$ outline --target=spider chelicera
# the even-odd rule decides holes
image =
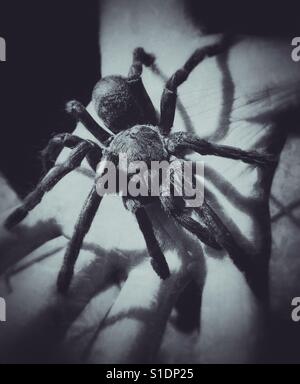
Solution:
[[[182,158],[186,150],[191,150],[203,155],[214,155],[239,160],[259,166],[274,163],[274,158],[270,155],[253,151],[248,152],[232,147],[213,144],[192,134],[183,132],[170,133],[173,125],[176,106],[177,88],[184,82],[195,67],[205,58],[217,55],[227,49],[231,39],[224,35],[215,44],[197,49],[186,62],[183,67],[175,72],[166,82],[161,101],[159,119],[153,105],[143,85],[141,77],[143,65],[150,67],[154,64],[154,56],[137,47],[133,53],[133,61],[127,77],[109,76],[102,78],[96,85],[93,91],[92,98],[95,108],[105,125],[105,130],[97,123],[80,102],[74,101],[67,102],[67,111],[83,124],[97,140],[99,144],[67,133],[58,135],[52,138],[43,152],[44,161],[52,166],[61,150],[65,147],[73,149],[65,162],[54,167],[50,171],[24,200],[22,205],[15,209],[6,220],[5,225],[8,230],[22,221],[31,210],[39,204],[45,193],[49,191],[65,176],[79,166],[85,157],[94,171],[101,160],[106,159],[115,161],[119,153],[126,153],[129,161],[156,161],[169,160],[172,155]],[[240,248],[227,228],[205,199],[201,207],[190,209],[186,209],[184,198],[169,196],[159,196],[159,200],[164,210],[188,231],[195,235],[205,244],[216,249],[225,249],[239,268],[245,272],[254,272],[251,261]],[[58,276],[57,285],[58,291],[62,293],[67,291],[72,279],[76,262],[85,236],[89,230],[102,199],[98,193],[95,183],[84,204],[67,248],[62,266]],[[124,198],[125,207],[134,213],[145,240],[153,268],[162,279],[166,279],[170,274],[168,265],[156,237],[150,220],[144,207],[145,199],[129,197]],[[192,210],[196,213],[198,220],[191,218]]]

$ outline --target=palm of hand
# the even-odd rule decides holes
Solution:
[[[64,332],[69,328],[69,341],[76,332],[82,333],[83,322],[89,337],[82,336],[80,350],[85,349],[96,326],[111,307],[108,318],[117,322],[120,330],[129,317],[147,322],[157,318],[157,325],[169,313],[176,297],[171,297],[162,314],[158,315],[158,303],[152,297],[168,295],[168,289],[163,287],[150,268],[146,258],[145,245],[133,216],[125,210],[120,199],[113,197],[106,197],[86,238],[78,266],[79,273],[75,278],[73,290],[63,304],[54,294],[55,276],[61,262],[63,250],[28,269],[14,279],[14,297],[16,312],[19,300],[17,296],[18,284],[23,285],[22,280],[28,281],[26,294],[35,304],[36,308],[42,307],[46,314],[54,310],[63,314],[57,333]],[[270,78],[256,84],[251,77],[251,63],[244,67],[244,73],[235,67],[235,60],[245,48],[242,43],[231,50],[230,57],[219,58],[219,66],[224,69],[221,74],[214,59],[208,60],[192,74],[188,82],[182,86],[178,95],[188,114],[189,122],[184,122],[178,113],[174,125],[177,131],[191,126],[200,137],[207,136],[218,143],[240,147],[245,150],[253,149],[271,151],[279,151],[276,141],[279,133],[273,119],[278,103],[284,98],[287,108],[290,101],[288,94],[281,90],[282,83],[276,84],[278,100],[271,100],[267,91],[270,84]],[[269,256],[269,234],[268,197],[272,174],[237,161],[206,157],[205,161],[208,199],[239,242],[248,250],[249,246],[257,262],[264,268]],[[157,207],[149,212],[158,231],[173,276],[165,286],[179,286],[178,293],[187,280],[185,270],[200,272],[194,274],[204,286],[205,264],[200,244],[180,228]],[[74,223],[94,180],[80,170],[64,178],[44,199],[42,203],[32,214],[32,222],[51,220],[59,234],[68,239],[72,236]],[[100,335],[91,355],[109,361],[115,352],[113,342],[111,352],[104,354],[103,348],[109,349],[109,325]],[[145,85],[156,102],[161,90],[161,84],[146,72]],[[139,264],[131,272],[119,295],[119,290],[110,279],[116,270],[125,276],[133,264]],[[91,325],[86,314],[95,309],[99,319]],[[53,302],[50,306],[41,305],[40,290]],[[152,352],[156,351],[162,331],[160,327],[153,343]],[[83,137],[88,136],[80,124],[74,133]],[[218,256],[206,246],[205,256]],[[36,321],[34,309],[28,318],[28,323]],[[39,276],[33,292],[31,279]],[[208,272],[213,262],[206,259]],[[243,76],[249,70],[248,84]],[[202,84],[195,90],[191,84]],[[73,322],[84,308],[80,318]],[[102,307],[94,304],[98,300]],[[60,238],[61,243],[62,247],[65,241]],[[284,79],[283,86],[289,79]],[[207,79],[211,77],[212,84]],[[128,353],[124,347],[124,354]]]

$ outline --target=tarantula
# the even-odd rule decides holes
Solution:
[[[153,160],[160,161],[174,156],[181,157],[187,149],[203,155],[214,155],[243,161],[257,166],[271,163],[275,160],[269,155],[256,152],[248,152],[228,146],[217,145],[201,139],[192,134],[181,132],[171,134],[176,107],[177,89],[188,77],[194,68],[206,57],[215,56],[228,48],[231,39],[223,35],[217,43],[197,49],[180,69],[175,72],[166,82],[161,99],[159,119],[141,79],[143,65],[150,67],[154,65],[155,57],[151,54],[145,52],[143,48],[136,48],[133,53],[133,61],[127,77],[109,76],[102,78],[96,85],[93,91],[92,98],[95,108],[105,125],[104,129],[92,117],[79,101],[69,101],[66,111],[80,121],[97,140],[99,144],[89,140],[84,140],[74,135],[66,133],[57,135],[51,139],[43,153],[44,159],[48,164],[53,164],[61,150],[65,147],[73,149],[65,162],[52,168],[41,181],[33,192],[24,199],[23,204],[14,210],[4,224],[9,230],[23,220],[30,211],[39,204],[45,193],[49,191],[65,176],[79,166],[85,157],[94,171],[101,159],[114,158],[121,152],[129,154],[129,161],[139,160],[147,162]],[[229,231],[215,212],[206,201],[198,208],[193,208],[199,220],[194,220],[186,208],[184,199],[172,196],[157,197],[163,208],[178,223],[188,231],[195,235],[204,243],[216,249],[225,249],[242,272],[253,268],[250,259],[242,252]],[[89,230],[102,199],[98,193],[94,184],[85,202],[75,227],[73,235],[68,245],[57,281],[58,292],[67,292],[72,279],[76,262],[85,236]],[[153,227],[144,207],[145,199],[127,197],[124,201],[125,207],[134,213],[145,240],[153,268],[162,279],[166,279],[170,274],[168,265],[154,233]]]

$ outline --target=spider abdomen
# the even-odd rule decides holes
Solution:
[[[100,80],[95,86],[93,91],[92,98],[96,111],[108,128],[109,127],[115,133],[125,130],[138,124],[146,124],[157,125],[157,119],[156,112],[150,99],[142,83],[141,79],[131,80],[131,81],[121,76],[107,76]]]

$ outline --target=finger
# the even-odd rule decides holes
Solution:
[[[201,332],[198,338],[189,347],[191,358],[189,363],[193,362],[198,363],[209,364],[239,364],[252,363],[257,361],[257,356],[262,353],[268,341],[268,333],[266,328],[267,322],[266,318],[267,312],[266,306],[257,300],[243,276],[229,258],[220,259],[212,258],[206,258],[207,276],[202,297],[201,324]]]
[[[113,252],[104,252],[96,258],[94,252],[88,251],[83,251],[77,265],[76,274],[68,296],[57,295],[56,284],[56,278],[62,261],[66,243],[66,239],[61,237],[45,244],[22,262],[29,261],[46,253],[50,256],[22,270],[12,276],[10,280],[12,292],[8,291],[4,277],[0,281],[0,295],[5,298],[7,307],[7,321],[0,330],[0,340],[1,346],[0,361],[9,362],[46,362],[50,357],[52,352],[55,352],[65,333],[93,296],[109,285],[112,278],[114,269],[112,262],[115,258]]]
[[[80,364],[86,360],[86,356],[94,339],[94,338],[97,333],[99,326],[109,311],[119,294],[120,288],[117,284],[113,284],[103,289],[102,291],[93,297],[70,327],[54,355],[54,362],[65,363]]]
[[[199,243],[181,230],[175,223],[162,212],[158,215],[154,206],[151,210],[153,223],[170,269],[171,275],[167,280],[161,280],[153,271],[149,258],[146,259],[130,271],[128,278],[124,284],[119,296],[105,319],[99,326],[98,332],[87,356],[87,363],[125,363],[150,362],[154,357],[160,345],[170,313],[182,290],[195,276],[203,282],[205,278],[205,268],[203,264],[202,251]],[[173,238],[177,239],[175,247]]]
[[[30,215],[19,225],[15,228],[11,230],[7,230],[4,225],[5,220],[13,210],[10,210],[2,214],[0,218],[0,251],[1,255],[0,260],[0,274],[13,264],[46,242],[61,235],[60,229],[55,219],[50,213],[45,205],[37,209]]]
[[[35,249],[45,242],[59,235],[59,229],[55,222],[51,217],[53,217],[49,207],[43,205],[40,210],[35,210],[32,215],[25,219],[23,223],[13,230],[9,232],[4,226],[4,221],[15,208],[15,206],[20,204],[20,201],[14,192],[3,177],[0,175],[0,183],[1,205],[0,209],[1,213],[0,220],[0,274],[9,266]]]
[[[143,363],[152,361],[158,349],[172,308],[179,294],[185,285],[190,273],[186,270],[179,270],[171,275],[166,281],[162,281],[157,275],[153,273],[152,268],[148,260],[147,260],[132,271],[123,287],[119,296],[102,325],[99,333],[90,352],[88,359],[89,363]],[[167,258],[170,264],[170,257]]]

